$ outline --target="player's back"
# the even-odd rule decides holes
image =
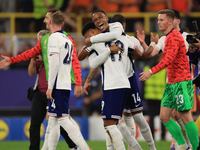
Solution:
[[[48,47],[48,55],[57,54],[59,54],[59,66],[58,73],[56,78],[56,82],[54,86],[57,89],[67,89],[71,90],[71,77],[70,73],[71,69],[71,63],[73,50],[73,46],[72,43],[66,35],[61,32],[56,32],[52,34],[51,34],[49,38]],[[53,60],[51,61],[55,61],[57,60]]]
[[[105,90],[117,89],[124,88],[130,88],[130,85],[123,65],[121,59],[121,55],[119,54],[110,54],[110,55],[106,61],[102,64],[101,65],[102,86],[102,89]],[[91,62],[96,59],[94,58],[99,55],[105,51],[105,46],[109,47],[108,46],[108,44],[104,43],[96,43],[91,46],[93,50],[93,52],[90,56],[89,58],[89,62]]]
[[[118,46],[123,48],[123,53],[119,55],[121,55],[121,60],[122,62],[128,77],[128,78],[132,76],[134,72],[133,67],[133,63],[131,55],[128,54],[129,51],[133,51],[134,47],[135,49],[135,44],[133,44],[125,34],[123,34],[118,38],[119,39],[112,42],[113,43],[118,43]]]
[[[172,61],[170,65],[168,65],[167,70],[168,83],[173,83],[177,82],[184,81],[191,79],[190,69],[189,64],[188,58],[186,54],[186,48],[185,44],[184,39],[180,32],[174,29],[166,36],[165,43],[164,54],[168,53],[169,51],[172,52],[170,55],[175,57],[174,60],[170,60]]]

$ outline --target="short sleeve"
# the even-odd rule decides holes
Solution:
[[[167,36],[162,36],[158,41],[158,42],[155,47],[156,47],[159,53],[162,52],[164,52],[165,42],[165,37]]]

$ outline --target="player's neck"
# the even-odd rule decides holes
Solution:
[[[165,35],[169,33],[173,28],[173,26],[170,26],[164,31],[163,32]]]
[[[179,31],[181,30],[179,26],[178,25],[175,29]]]
[[[51,26],[51,33],[53,33],[57,31],[61,30],[61,27],[57,26]]]

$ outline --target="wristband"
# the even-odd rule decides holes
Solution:
[[[151,69],[149,69],[149,70],[151,74],[152,76],[153,74],[153,73]]]
[[[154,48],[156,44],[155,42],[151,42],[150,45],[151,46]]]

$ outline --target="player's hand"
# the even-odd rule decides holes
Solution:
[[[196,47],[195,47],[191,44],[189,44],[189,48],[190,52],[192,52],[196,51]]]
[[[123,51],[123,49],[122,48],[117,46],[117,43],[112,45],[111,44],[110,49],[111,53],[115,54],[120,53],[124,52]]]
[[[87,96],[88,94],[89,89],[90,91],[91,83],[90,82],[85,82],[84,87],[84,91]]]
[[[74,96],[75,94],[77,98],[78,98],[82,97],[83,93],[83,89],[82,86],[75,86],[74,91]]]
[[[151,42],[155,42],[157,45],[159,38],[159,36],[157,34],[154,38],[152,31],[151,34]]]
[[[0,69],[2,69],[10,65],[11,63],[10,62],[10,58],[6,56],[2,55],[1,54],[0,58],[4,58],[2,59],[4,60],[0,61]]]
[[[53,89],[47,89],[46,96],[47,94],[47,99],[53,100],[52,93]]]
[[[200,48],[200,40],[196,38],[196,41],[197,39],[198,43],[191,43],[191,45],[197,48]]]
[[[140,33],[137,29],[136,31],[138,40],[139,40],[142,45],[145,41],[145,32],[143,30],[141,35]]]
[[[148,80],[151,76],[151,72],[148,70],[149,71],[145,71],[139,74],[142,76],[140,76],[139,81],[144,81]]]
[[[85,41],[85,45],[88,47],[92,45],[91,40],[90,42],[90,38],[86,38]]]

